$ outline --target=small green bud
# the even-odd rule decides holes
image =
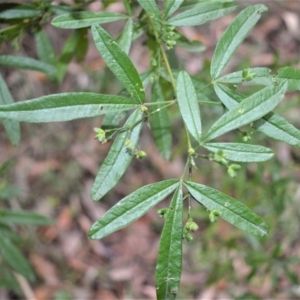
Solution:
[[[191,233],[187,233],[185,237],[188,242],[193,241],[194,238],[193,237]]]
[[[100,128],[94,128],[95,133],[96,131],[95,139],[98,139],[100,142],[105,143],[106,141],[106,135],[105,131]]]
[[[132,143],[130,139],[127,139],[125,142],[125,146],[129,149],[133,148],[132,147]]]
[[[237,169],[238,171],[241,167],[241,166],[237,164],[233,164],[229,166],[227,170],[228,175],[233,178],[235,178],[237,174],[236,171]]]
[[[176,41],[172,40],[167,40],[166,42],[168,46],[172,46],[176,45]]]
[[[227,166],[228,162],[224,156],[224,154],[222,150],[218,150],[215,154],[214,152],[213,160],[222,164],[223,165]]]
[[[218,151],[214,153],[214,160],[218,162],[222,161],[223,157],[223,151],[222,150],[218,150]]]
[[[245,143],[246,142],[251,140],[251,137],[249,133],[248,132],[244,132],[243,135],[242,139]]]
[[[188,150],[188,154],[191,155],[192,155],[196,152],[195,151],[193,148],[189,148]]]
[[[242,76],[245,81],[251,81],[256,75],[256,73],[250,73],[250,69],[248,68],[249,69],[244,69],[242,72]]]
[[[237,174],[236,171],[230,168],[228,168],[227,171],[228,175],[233,178],[235,178]]]
[[[140,151],[142,150],[136,152],[136,158],[141,159],[147,156],[147,153],[144,151]]]
[[[145,113],[149,110],[148,109],[146,106],[142,106],[141,109],[142,112]]]
[[[168,208],[161,208],[163,209],[158,209],[157,212],[160,216],[161,218],[165,216],[168,211]]]
[[[217,218],[220,214],[221,213],[215,210],[212,210],[209,215],[209,218],[211,222],[216,222]]]
[[[238,164],[231,164],[229,167],[235,170],[237,170],[241,169],[241,166]]]
[[[198,230],[199,228],[199,227],[195,222],[191,222],[189,225],[189,230],[194,232]]]
[[[152,67],[156,67],[157,65],[157,60],[156,59],[152,57],[151,60],[151,65]]]

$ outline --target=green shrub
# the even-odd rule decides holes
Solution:
[[[268,161],[274,154],[272,150],[263,146],[250,144],[251,137],[257,131],[277,140],[296,146],[300,146],[300,132],[283,117],[272,112],[284,97],[287,91],[300,89],[300,70],[288,66],[279,69],[276,75],[272,75],[269,68],[248,68],[227,74],[222,73],[239,46],[267,9],[264,4],[249,5],[236,16],[218,41],[210,63],[210,79],[206,80],[189,75],[185,70],[171,68],[169,55],[174,47],[182,47],[194,53],[205,51],[201,42],[189,41],[178,29],[183,26],[197,26],[231,13],[238,7],[233,1],[200,1],[164,0],[162,10],[157,5],[155,0],[123,1],[126,15],[103,11],[96,13],[82,10],[82,6],[52,6],[51,1],[9,8],[0,13],[0,19],[15,23],[1,32],[11,41],[30,23],[35,32],[37,51],[40,60],[15,56],[1,56],[0,61],[2,65],[33,69],[46,73],[50,80],[59,83],[63,80],[69,62],[74,56],[79,61],[83,60],[88,49],[87,32],[90,28],[96,46],[108,67],[124,87],[118,95],[111,95],[86,92],[75,92],[49,95],[13,104],[9,91],[1,78],[0,117],[3,121],[10,140],[17,145],[19,141],[19,122],[58,122],[105,115],[102,128],[94,128],[96,138],[101,143],[107,143],[114,139],[109,152],[102,164],[92,187],[91,198],[97,202],[118,183],[133,158],[141,159],[148,154],[138,147],[142,126],[149,124],[156,146],[165,160],[170,160],[172,155],[172,139],[174,135],[170,120],[170,114],[177,110],[184,127],[187,143],[183,156],[186,162],[180,178],[167,179],[141,187],[121,200],[90,228],[89,235],[91,239],[100,239],[135,221],[168,196],[173,194],[170,207],[158,210],[158,214],[166,220],[161,237],[156,269],[157,299],[174,299],[179,289],[182,266],[182,240],[191,241],[198,226],[192,218],[191,201],[197,201],[207,213],[207,217],[212,223],[221,218],[250,234],[260,237],[268,235],[268,227],[264,220],[241,202],[215,189],[194,181],[193,173],[197,168],[201,172],[201,159],[209,160],[227,170],[228,176],[235,178],[242,167],[241,163]],[[60,55],[56,55],[49,39],[40,25],[42,20],[47,20],[54,14],[60,14],[52,20],[52,25],[61,28],[75,29],[66,43]],[[128,55],[131,45],[143,34],[149,54],[149,71],[139,74]],[[121,20],[127,20],[123,32],[115,39],[100,24]],[[214,110],[215,105],[223,109],[223,115],[207,129],[210,121],[202,111]],[[212,141],[234,130],[238,133],[237,142]],[[118,121],[125,111],[127,119],[123,125]],[[151,96],[146,97],[145,88],[151,90]],[[242,87],[247,89],[247,96],[239,91]],[[212,97],[213,91],[217,97]]]

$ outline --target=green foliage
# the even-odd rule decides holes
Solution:
[[[149,123],[156,146],[165,160],[171,159],[173,135],[170,116],[179,116],[184,126],[187,144],[183,154],[186,163],[180,178],[166,180],[141,187],[121,200],[91,227],[89,233],[90,239],[100,239],[126,226],[140,217],[175,191],[169,208],[158,212],[166,221],[161,237],[156,270],[157,299],[175,299],[179,289],[182,264],[182,240],[192,241],[194,232],[200,227],[191,218],[193,211],[190,204],[193,199],[209,212],[207,217],[213,223],[221,219],[254,236],[265,237],[268,233],[268,226],[258,215],[244,204],[228,195],[208,186],[193,181],[193,170],[199,167],[201,158],[217,163],[226,168],[229,177],[238,179],[237,174],[243,170],[243,166],[230,162],[261,162],[270,159],[274,153],[270,148],[248,144],[256,129],[270,137],[295,146],[300,146],[300,132],[283,117],[272,112],[283,99],[287,90],[300,90],[300,70],[290,67],[280,68],[277,75],[271,75],[268,68],[248,68],[221,76],[226,66],[246,37],[267,9],[265,5],[251,5],[242,10],[225,31],[218,42],[211,60],[210,69],[211,80],[192,77],[186,71],[172,69],[167,50],[183,45],[186,50],[199,53],[204,50],[202,45],[188,40],[176,27],[199,25],[221,17],[235,10],[238,5],[232,1],[199,3],[165,0],[162,12],[154,0],[141,0],[136,3],[124,0],[124,5],[128,15],[103,11],[97,13],[86,11],[81,7],[77,7],[77,12],[70,9],[64,14],[49,3],[43,6],[39,0],[36,6],[15,6],[0,13],[0,19],[7,20],[15,19],[16,25],[15,32],[10,32],[9,40],[24,29],[19,19],[25,16],[31,19],[37,29],[35,33],[37,50],[40,61],[14,56],[0,56],[0,65],[37,70],[45,73],[52,81],[61,82],[66,74],[68,64],[75,57],[81,62],[87,53],[87,31],[89,26],[96,47],[109,68],[125,89],[120,92],[122,96],[91,93],[86,92],[51,95],[14,104],[5,84],[1,78],[0,117],[4,123],[9,137],[14,144],[18,144],[19,136],[18,122],[56,122],[105,115],[101,128],[94,128],[99,143],[106,143],[115,137],[109,152],[104,160],[96,177],[91,194],[93,200],[98,201],[119,182],[133,158],[142,159],[148,154],[139,148],[139,140],[144,125]],[[40,21],[48,15],[61,14],[52,20],[52,25],[62,28],[75,29],[65,44],[60,54],[56,55],[50,40],[40,26]],[[146,37],[150,60],[149,71],[139,74],[128,54],[132,44],[143,33]],[[29,268],[14,245],[5,237],[0,240],[2,255],[13,269],[31,277]],[[2,210],[0,214],[3,223],[41,224],[46,220],[34,215]],[[115,40],[100,24],[126,20],[123,32]],[[211,117],[202,112],[212,111],[215,105],[224,106],[224,114],[207,129]],[[208,142],[235,130],[243,142]],[[247,97],[236,90],[240,87],[256,86]],[[151,102],[145,92],[147,85],[151,85]],[[142,8],[142,12],[135,18],[135,7]],[[124,123],[122,121],[129,110],[134,110]],[[212,101],[214,91],[219,100]],[[183,212],[186,205],[187,215]]]
[[[0,270],[0,286],[9,288],[18,291],[19,287],[18,283],[13,274],[16,272],[22,275],[27,279],[31,281],[35,279],[35,275],[29,263],[20,250],[19,246],[23,239],[17,232],[16,225],[46,225],[51,224],[53,220],[37,214],[21,210],[19,211],[15,211],[8,209],[1,209],[6,204],[2,201],[0,203]],[[8,162],[0,166],[0,200],[10,200],[11,198],[19,195],[21,193],[16,188],[7,184],[5,178],[12,165]]]

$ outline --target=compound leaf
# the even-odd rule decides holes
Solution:
[[[212,79],[216,79],[220,74],[236,51],[239,46],[247,35],[255,25],[261,17],[261,13],[267,10],[267,6],[260,4],[246,7],[234,20],[226,30],[220,39],[216,47],[212,58],[210,71]]]
[[[214,210],[218,211],[221,217],[233,225],[251,234],[258,236],[264,236],[268,234],[268,228],[264,221],[246,206],[240,202],[234,199],[229,196],[218,191],[212,188],[197,183],[186,181],[184,183],[185,186],[196,201],[205,206],[210,211]]]
[[[61,28],[77,29],[80,28],[89,27],[95,24],[102,24],[127,19],[129,18],[129,16],[122,14],[111,12],[97,12],[86,11],[82,12],[76,12],[60,15],[54,18],[51,23],[53,26]]]
[[[155,110],[160,109],[160,110],[152,115],[151,120],[151,127],[155,143],[157,147],[164,159],[169,160],[171,156],[172,138],[171,132],[170,123],[168,112],[166,108],[163,108],[164,104],[160,103],[161,104],[153,105],[151,107],[151,111]],[[152,102],[164,102],[164,97],[159,83],[155,82],[152,87]]]
[[[252,127],[261,132],[274,139],[283,141],[291,145],[300,146],[300,131],[292,125],[288,123],[286,119],[277,114],[270,112],[261,119],[254,122]],[[216,84],[218,85],[214,85],[215,90],[218,96],[226,107],[229,109],[236,107],[242,100],[246,98],[246,97],[236,92],[221,84]]]
[[[0,105],[0,119],[9,119],[34,123],[45,122],[56,122],[67,121],[80,118],[91,117],[105,114],[111,112],[116,112],[125,110],[129,110],[138,106],[134,100],[119,96],[107,95],[85,92],[79,92],[77,93],[65,93],[49,95],[34,99],[20,102],[8,105]]]
[[[141,122],[143,114],[139,108],[130,116],[124,125],[124,129],[125,128],[129,127],[129,129],[122,132],[118,135],[113,144],[109,152],[101,166],[99,171],[97,175],[91,191],[91,196],[94,201],[98,201],[110,190],[115,186],[125,172],[129,165],[134,155],[135,150],[137,146],[143,122]],[[131,141],[131,148],[126,147],[125,143],[127,139]],[[130,132],[127,132],[134,123],[139,122],[138,124],[134,126]]]
[[[222,151],[224,158],[232,161],[241,162],[259,162],[267,160],[271,158],[274,154],[272,150],[268,148],[262,146],[252,145],[240,143],[205,143],[203,147],[215,153],[219,151]]]
[[[134,99],[141,103],[145,102],[145,93],[143,87],[142,82],[137,71],[132,63],[130,59],[126,54],[105,30],[98,25],[92,25],[92,31],[93,37],[97,48],[100,53],[110,69],[124,86]]]
[[[2,119],[8,137],[12,144],[16,146],[19,145],[20,141],[20,126],[19,122],[7,119]],[[5,82],[0,73],[0,106],[12,104],[14,101]]]
[[[176,179],[172,179],[144,186],[124,198],[105,213],[103,217],[93,224],[89,232],[89,237],[92,239],[100,239],[128,225],[142,216],[158,203],[164,199],[177,188],[179,181]]]
[[[250,96],[245,99],[235,107],[225,114],[215,123],[212,126],[209,130],[204,140],[210,140],[219,136],[229,131],[250,123],[262,117],[274,109],[283,98],[285,92],[287,88],[287,82],[284,82],[278,86],[270,86],[265,88]]]
[[[165,216],[165,223],[160,240],[159,252],[158,254],[155,278],[156,276],[156,287],[157,299],[175,299],[179,288],[182,266],[182,239],[183,231],[182,227],[183,217],[183,205],[182,190],[180,186],[176,191],[171,202],[170,208]]]
[[[190,9],[178,14],[167,21],[167,24],[175,26],[194,26],[202,24],[207,22],[211,20],[214,20],[223,16],[230,13],[235,10],[237,6],[234,2],[223,3],[217,2],[219,3],[205,3],[196,5]]]
[[[15,245],[7,238],[0,236],[0,252],[2,256],[3,259],[17,272],[21,274],[26,278],[32,281],[35,277],[34,273],[25,257],[23,255]]]
[[[180,111],[183,119],[190,133],[196,141],[199,141],[201,137],[201,126],[200,111],[199,106],[197,100],[196,92],[191,79],[189,75],[185,71],[181,71],[177,78],[177,98]]]

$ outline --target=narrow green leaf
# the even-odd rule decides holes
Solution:
[[[12,242],[20,242],[22,240],[21,236],[14,231],[13,231],[11,227],[6,224],[5,224],[0,221],[0,236],[4,237],[2,238],[7,238]]]
[[[278,70],[278,74],[274,79],[275,81],[279,81],[280,82],[283,80],[287,80],[288,82],[288,89],[291,90],[300,90],[300,69],[296,69],[288,66],[286,67],[281,68]]]
[[[128,55],[132,44],[133,28],[133,23],[132,19],[129,19],[126,24],[122,32],[116,41],[122,50]]]
[[[123,4],[128,15],[132,16],[133,14],[134,7],[134,3],[130,0],[123,0]]]
[[[113,144],[109,152],[101,166],[94,183],[92,189],[91,194],[91,198],[95,201],[99,200],[110,190],[117,184],[120,179],[127,169],[134,155],[135,150],[138,144],[140,133],[143,123],[143,122],[138,122],[143,119],[143,114],[139,108],[130,116],[124,125],[124,128],[130,127],[137,123],[130,132],[126,130],[118,135]],[[125,144],[126,140],[131,140],[131,148],[129,149]]]
[[[155,143],[158,149],[165,160],[169,160],[171,156],[172,139],[169,116],[166,108],[164,108],[164,103],[151,106],[151,111],[159,109],[159,111],[152,115],[151,120],[151,127]],[[164,97],[159,83],[155,82],[152,87],[152,102],[164,102]]]
[[[89,232],[89,237],[92,239],[100,239],[128,225],[142,216],[158,203],[164,199],[177,188],[179,181],[176,179],[169,180],[147,185],[137,190],[124,198],[109,210],[105,213],[103,217],[93,224]]]
[[[241,162],[259,162],[267,160],[271,158],[274,154],[272,150],[268,148],[262,146],[252,145],[240,143],[205,143],[203,147],[215,153],[219,151],[222,151],[224,158],[232,161]]]
[[[291,145],[300,146],[300,130],[299,130],[289,123],[282,117],[272,112],[270,112],[261,119],[254,122],[252,127],[261,132],[274,139],[283,141]],[[238,93],[234,91],[223,85],[214,85],[215,90],[218,96],[226,107],[229,109],[236,107],[240,102],[246,98],[245,96]]]
[[[218,19],[219,18],[234,11],[237,6],[234,2],[224,3],[216,2],[218,3],[204,3],[196,5],[190,9],[187,10],[173,17],[167,21],[167,24],[175,26],[194,26],[202,24],[212,20]]]
[[[200,141],[202,128],[201,126],[200,111],[198,103],[194,86],[190,77],[185,71],[181,71],[177,78],[177,97],[178,103],[182,117],[190,133],[196,141]]]
[[[210,71],[212,79],[216,79],[220,74],[236,51],[239,46],[247,35],[259,20],[262,12],[267,11],[267,6],[260,4],[246,7],[234,20],[226,30],[220,39],[216,47],[212,58]]]
[[[162,22],[161,16],[161,12],[158,7],[155,0],[138,0],[138,1],[141,6],[146,12],[149,16],[151,18],[160,25],[161,25],[161,20]]]
[[[1,55],[0,58],[0,65],[1,65],[18,68],[22,69],[26,69],[33,70],[41,72],[48,74],[52,76],[56,74],[56,68],[53,66],[44,62],[34,59],[27,57],[19,56],[5,55]]]
[[[300,146],[300,130],[296,128],[292,125],[284,118],[277,114],[271,112],[263,117],[263,118],[253,123],[252,127],[261,132],[274,139],[283,141],[291,145]]]
[[[0,236],[0,252],[4,260],[17,272],[21,274],[26,278],[32,281],[35,277],[33,271],[30,266],[27,260],[26,259],[15,245],[11,243],[9,239],[4,237]]]
[[[14,277],[10,277],[12,278],[0,278],[0,284],[1,288],[5,288],[11,290],[13,290],[20,293],[20,290],[19,285],[17,281]]]
[[[209,130],[206,137],[204,139],[205,141],[210,140],[219,136],[227,132],[245,125],[250,123],[262,117],[274,109],[283,98],[287,88],[287,81],[277,86],[270,86],[265,88],[250,96],[245,99],[235,107],[225,114],[215,123],[212,126]]]
[[[163,231],[161,236],[156,268],[156,287],[157,299],[175,299],[179,289],[182,266],[182,239],[183,231],[182,227],[183,217],[183,207],[182,190],[180,186],[176,191],[174,195],[168,212],[166,215],[166,219]]]
[[[47,225],[53,223],[53,220],[51,219],[38,214],[33,213],[24,211],[16,211],[4,210],[0,210],[0,222],[5,223],[9,223],[27,225]]]
[[[126,19],[129,17],[126,15],[117,13],[109,12],[101,12],[95,13],[97,12],[84,11],[86,12],[75,12],[67,14],[60,15],[54,18],[51,23],[54,27],[65,28],[76,29],[80,28],[89,27],[94,24],[102,24]]]
[[[112,37],[102,28],[98,25],[92,25],[92,31],[93,37],[97,48],[100,53],[110,69],[124,86],[134,99],[141,103],[145,102],[145,94],[141,80],[137,71],[129,58],[124,51],[121,50],[117,43],[113,41]]]
[[[40,15],[42,11],[33,5],[25,5],[27,4],[21,5],[13,5],[16,3],[6,4],[5,3],[0,5],[0,19],[10,20],[17,19],[23,19],[36,17]]]
[[[65,76],[66,72],[67,72],[68,66],[75,54],[77,50],[77,47],[80,47],[79,42],[80,34],[80,30],[78,29],[79,30],[74,30],[65,43],[58,59],[57,72],[57,77],[59,82],[61,82]]]
[[[274,83],[273,76],[270,75],[271,69],[262,67],[257,67],[259,68],[249,68],[249,72],[251,73],[255,73],[256,74],[252,80],[250,81],[243,81],[245,82],[243,83],[251,84],[255,84],[266,85],[266,86],[275,84]],[[230,83],[235,84],[240,84],[243,80],[242,71],[238,71],[226,75],[221,77],[216,80],[216,82]]]
[[[79,92],[77,93],[68,93],[56,94],[45,96],[31,100],[24,101],[9,105],[0,105],[0,119],[6,118],[9,119],[34,123],[45,122],[56,122],[67,121],[80,118],[91,117],[105,114],[111,112],[116,112],[131,109],[137,107],[136,101],[118,96],[106,95],[84,92]]]
[[[197,183],[186,181],[184,183],[185,186],[196,201],[205,206],[209,211],[215,210],[219,212],[221,217],[233,225],[251,234],[258,236],[264,236],[268,234],[268,228],[264,221],[246,206],[240,202],[234,199],[229,196],[218,191],[212,188]]]
[[[74,6],[66,5],[62,4],[60,5],[51,5],[49,8],[50,12],[54,15],[60,15],[69,13],[76,12],[76,7]]]
[[[3,123],[8,137],[12,144],[15,146],[19,145],[20,141],[20,135],[21,137],[20,130],[20,126],[19,122],[14,121],[6,119],[2,119]],[[0,73],[0,106],[14,103],[13,99],[5,82]]]
[[[35,36],[36,48],[39,59],[44,62],[51,65],[55,65],[56,61],[56,56],[54,48],[51,41],[46,33],[45,33],[42,29],[35,33]]]
[[[88,50],[89,45],[88,34],[88,28],[82,28],[77,31],[79,31],[78,34],[79,34],[78,41],[75,53],[76,58],[77,62],[81,62],[84,61],[86,55]]]
[[[164,7],[165,19],[168,19],[181,5],[184,1],[185,0],[165,0],[164,3]]]

